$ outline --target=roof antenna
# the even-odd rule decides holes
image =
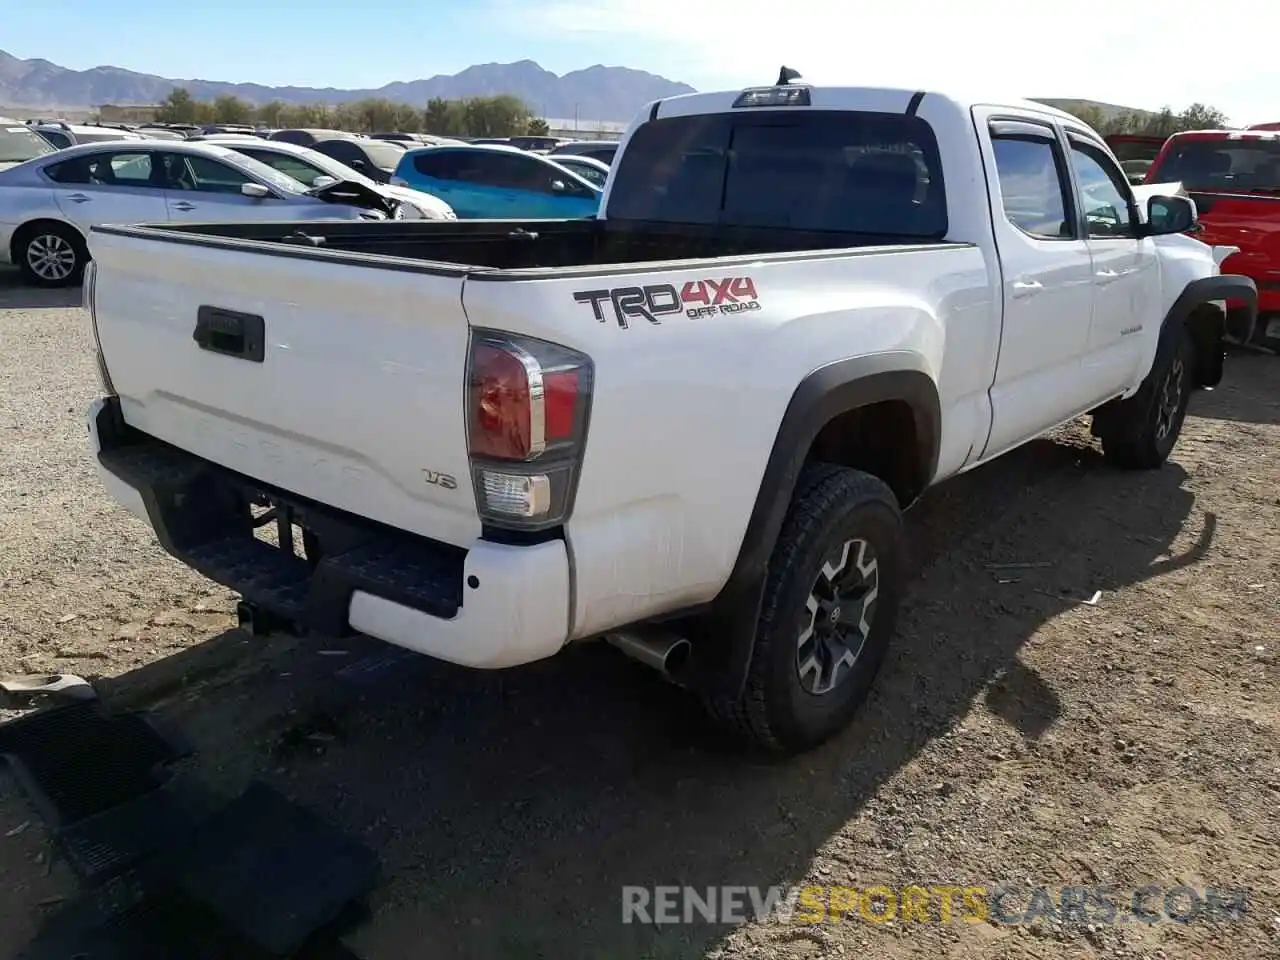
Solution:
[[[793,81],[803,79],[797,70],[784,66],[781,67],[778,79],[776,86],[782,86],[787,85]]]

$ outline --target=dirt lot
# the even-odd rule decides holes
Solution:
[[[1084,430],[1074,428],[937,489],[911,516],[921,572],[897,644],[867,709],[839,741],[786,765],[756,763],[725,750],[680,693],[607,649],[590,647],[533,668],[480,676],[405,657],[374,676],[338,672],[386,651],[375,643],[333,644],[251,640],[231,631],[232,598],[166,558],[144,527],[104,500],[85,457],[83,409],[97,387],[76,296],[28,292],[0,272],[0,671],[67,671],[113,678],[120,699],[153,702],[196,742],[200,771],[229,792],[259,776],[368,840],[380,852],[386,876],[352,945],[370,960],[423,957],[1131,957],[1246,960],[1280,955],[1280,696],[1280,358],[1234,355],[1223,387],[1197,396],[1174,461],[1157,474],[1125,475],[1106,468]],[[622,885],[1008,885],[1026,888],[1114,884],[1122,907],[1141,885],[1248,888],[1243,920],[1105,923],[872,923],[855,914],[840,924],[621,924]],[[73,883],[23,799],[0,777],[0,954],[21,945]],[[324,743],[299,749],[297,733],[321,727]]]

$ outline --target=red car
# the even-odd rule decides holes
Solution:
[[[1259,319],[1252,340],[1275,349],[1280,348],[1280,131],[1252,129],[1241,131],[1198,131],[1175,134],[1168,139],[1146,176],[1145,183],[1180,182],[1196,204],[1202,231],[1196,237],[1207,244],[1238,247],[1239,251],[1221,264],[1222,272],[1247,275],[1257,284]],[[1228,302],[1228,310],[1242,306]]]

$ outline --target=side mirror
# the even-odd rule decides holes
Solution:
[[[245,196],[254,199],[264,199],[271,196],[271,191],[266,187],[255,182],[247,182],[242,184],[240,192]]]
[[[338,178],[326,175],[321,175],[313,180],[311,185],[312,189],[323,189],[333,185],[339,182]]]
[[[556,179],[551,182],[551,187],[553,192],[560,193],[565,192],[568,188],[564,181]]]
[[[1169,235],[1189,232],[1196,224],[1196,212],[1193,203],[1186,197],[1153,196],[1148,201],[1147,236]]]

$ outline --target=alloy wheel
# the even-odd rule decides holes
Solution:
[[[826,558],[807,599],[804,626],[797,641],[796,668],[801,686],[808,693],[819,696],[829,693],[848,677],[870,634],[879,588],[879,567],[874,550],[865,539],[851,539],[843,543]]]

